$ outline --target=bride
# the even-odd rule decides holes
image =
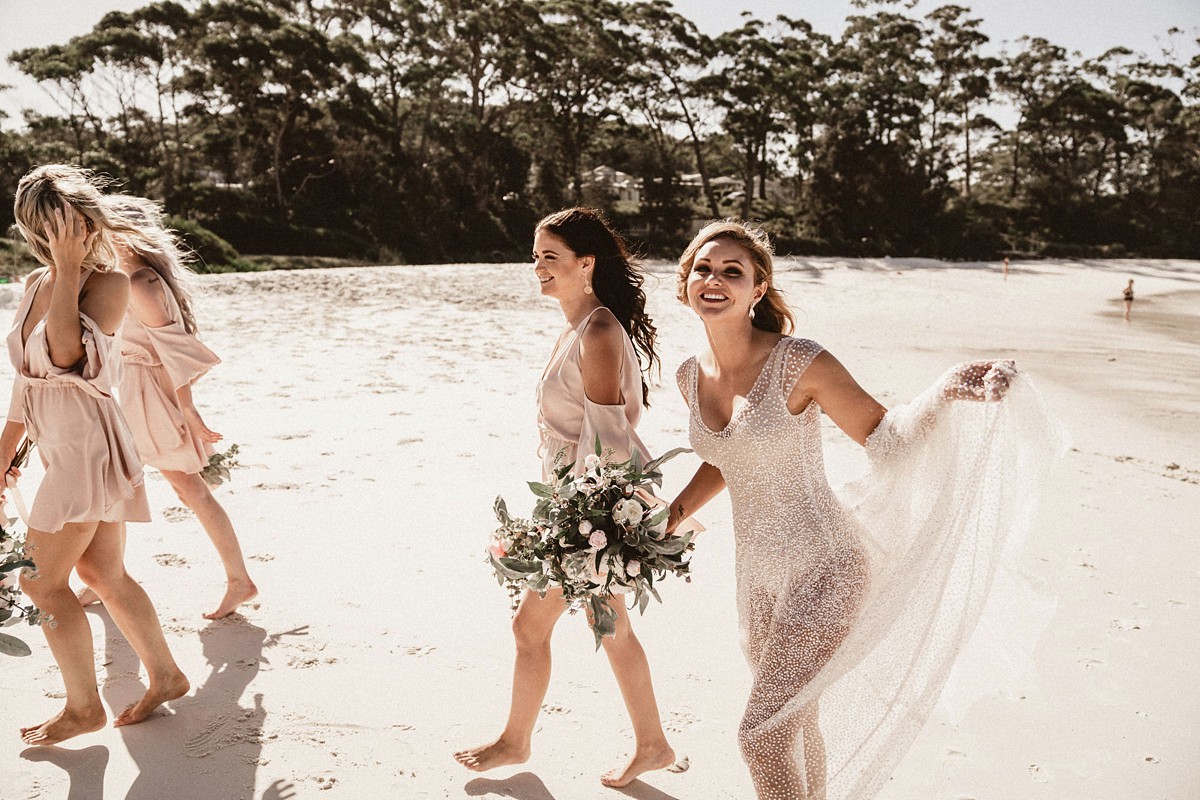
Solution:
[[[737,602],[744,650],[755,678],[737,736],[759,799],[868,798],[884,783],[934,705],[951,666],[977,619],[999,556],[1027,522],[1035,464],[1030,443],[1050,442],[1037,398],[1011,361],[975,362],[958,366],[911,405],[888,411],[861,388],[841,363],[814,341],[790,337],[793,317],[773,283],[771,247],[764,231],[728,221],[708,224],[690,244],[679,261],[678,296],[704,323],[708,348],[679,367],[676,379],[690,410],[690,444],[705,463],[672,504],[671,524],[694,513],[725,487],[730,491],[736,547]],[[872,470],[853,509],[846,508],[825,481],[819,420],[822,412],[868,452]]]

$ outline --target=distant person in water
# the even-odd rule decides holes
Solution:
[[[1134,280],[1130,278],[1123,292],[1124,304],[1124,321],[1130,321],[1130,314],[1134,298]]]

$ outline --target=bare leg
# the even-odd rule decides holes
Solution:
[[[191,686],[176,664],[167,646],[158,618],[151,602],[140,585],[129,576],[123,565],[124,523],[102,523],[98,525],[92,541],[78,562],[77,569],[81,578],[97,592],[114,620],[146,668],[148,675],[148,688],[143,698],[123,711],[113,723],[118,726],[138,723],[144,720],[161,704],[185,695]]]
[[[607,771],[600,779],[603,784],[613,787],[625,787],[644,772],[671,766],[675,763],[675,753],[668,743],[662,728],[646,655],[631,627],[629,617],[622,598],[617,596],[611,603],[618,616],[615,637],[604,637],[602,644],[616,678],[632,723],[635,737],[635,751],[627,765]]]
[[[195,513],[216,549],[226,572],[227,585],[225,593],[216,610],[203,615],[209,619],[222,618],[237,610],[241,604],[254,598],[259,593],[248,573],[236,533],[226,512],[212,494],[210,489],[198,473],[187,473],[165,470],[161,473],[171,485],[182,502]]]
[[[489,743],[454,753],[456,760],[472,771],[484,771],[497,767],[526,762],[530,756],[532,733],[549,685],[551,666],[550,640],[555,625],[566,608],[560,590],[549,590],[544,598],[533,592],[525,593],[513,622],[513,630],[516,643],[516,655],[510,711],[506,726],[498,738]]]
[[[1125,300],[1124,303],[1124,321],[1130,321],[1130,315],[1132,303],[1131,301]]]
[[[51,617],[41,626],[48,644],[62,675],[67,695],[64,709],[41,724],[20,729],[21,738],[29,745],[53,745],[75,736],[102,728],[107,718],[97,688],[90,626],[78,601],[70,589],[68,582],[71,569],[93,539],[97,523],[71,523],[54,534],[30,529],[27,536],[30,555],[37,565],[37,572],[22,576],[21,587],[38,608]]]
[[[815,697],[803,708],[782,717],[785,706],[794,700],[831,658],[850,631],[865,589],[867,574],[865,557],[856,551],[845,553],[839,561],[830,563],[822,572],[808,576],[804,585],[789,590],[778,607],[771,598],[763,596],[752,599],[750,650],[755,680],[738,733],[742,754],[748,764],[759,800],[824,800],[826,780],[825,746],[818,725],[818,703]]]

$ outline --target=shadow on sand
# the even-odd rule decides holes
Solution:
[[[262,730],[267,715],[262,694],[256,694],[243,705],[243,695],[262,666],[270,664],[262,652],[286,635],[303,635],[303,629],[271,636],[239,615],[212,622],[199,632],[209,672],[200,681],[193,674],[194,693],[166,705],[144,723],[119,729],[125,745],[137,768],[137,776],[124,796],[124,800],[212,800],[216,798],[253,797],[262,746]],[[115,714],[140,698],[145,691],[139,672],[140,662],[106,610],[98,605],[87,610],[101,621],[105,632],[104,677],[101,688],[106,703]],[[63,748],[31,748],[21,753],[24,760],[51,762],[68,773],[70,780],[69,800],[103,800],[109,748],[94,745],[77,751]],[[286,800],[296,796],[290,783],[277,779],[263,791],[262,800]]]
[[[516,800],[559,800],[550,791],[539,777],[531,772],[522,772],[508,778],[500,779],[479,778],[472,780],[465,785],[464,790],[467,796],[494,796]],[[640,780],[635,780],[632,784],[622,789],[607,789],[603,791],[619,793],[637,800],[678,800],[674,797]]]

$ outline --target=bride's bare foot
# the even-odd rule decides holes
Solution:
[[[90,605],[102,602],[99,596],[88,586],[84,586],[81,590],[76,593],[76,597],[82,606],[86,607]]]
[[[614,768],[600,777],[601,783],[608,787],[621,788],[630,784],[642,773],[654,770],[673,767],[676,763],[676,756],[674,750],[668,746],[665,745],[651,749],[638,749],[624,768]]]
[[[114,727],[118,727],[140,723],[150,716],[156,708],[166,702],[177,699],[187,693],[190,688],[190,684],[182,672],[177,672],[167,680],[156,682],[152,681],[150,686],[142,699],[126,708],[114,721]]]
[[[104,726],[106,719],[104,708],[97,700],[97,705],[93,708],[81,711],[63,710],[40,725],[28,728],[20,728],[21,739],[28,745],[41,746],[54,745],[76,736],[96,731]]]
[[[529,759],[531,753],[529,746],[519,747],[510,744],[502,737],[491,743],[461,751],[454,754],[455,759],[466,768],[473,771],[480,772],[503,766],[524,763]]]
[[[212,620],[223,618],[236,611],[242,603],[248,602],[257,596],[258,590],[254,583],[248,579],[234,579],[228,581],[226,592],[218,608],[214,611],[203,615],[204,618]]]

